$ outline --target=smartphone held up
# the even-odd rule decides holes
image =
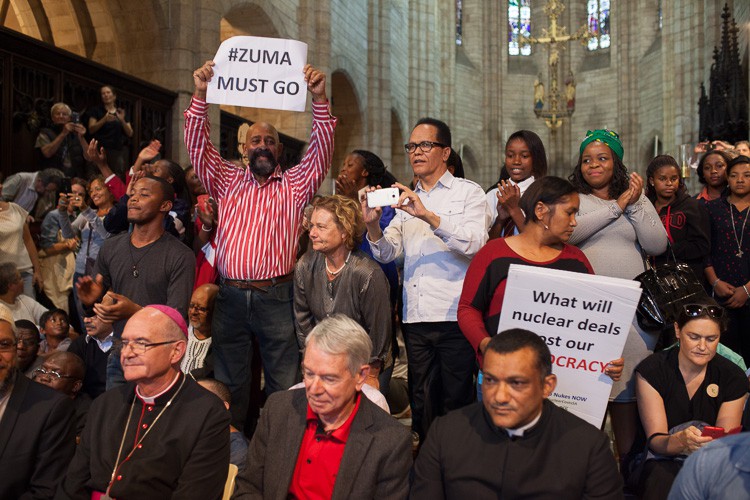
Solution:
[[[398,203],[399,197],[399,192],[398,188],[382,188],[367,193],[367,202],[369,208],[373,208],[394,205]]]

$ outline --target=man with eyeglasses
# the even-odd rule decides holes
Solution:
[[[369,240],[375,259],[384,263],[392,261],[404,253],[403,331],[409,362],[409,387],[413,429],[423,441],[428,425],[425,415],[438,416],[472,402],[474,351],[457,325],[457,306],[465,274],[470,260],[486,242],[490,219],[490,213],[482,188],[472,181],[454,177],[448,170],[447,164],[451,151],[451,131],[444,122],[431,118],[422,118],[417,122],[405,147],[417,181],[413,191],[401,183],[393,184],[402,191],[397,204],[397,213],[385,230],[381,231],[379,221],[382,212],[381,208],[369,208],[365,195],[361,201]]]
[[[73,455],[75,446],[73,419],[74,414],[72,401],[54,390],[32,381],[19,372],[16,366],[17,344],[11,311],[0,304],[0,472],[0,499],[32,498],[52,498],[69,462]]]
[[[148,305],[132,316],[117,342],[127,384],[106,392],[93,402],[79,446],[56,498],[185,498],[216,499],[221,497],[229,467],[229,414],[221,401],[180,371],[180,361],[185,352],[187,325],[177,309],[161,305]]]
[[[213,362],[211,350],[211,324],[214,302],[220,288],[214,284],[205,284],[200,286],[193,292],[188,309],[189,326],[186,352],[181,363],[181,369],[183,373],[192,375],[196,379],[208,377],[213,371]]]
[[[85,371],[83,360],[75,354],[65,351],[55,351],[46,358],[40,366],[33,371],[33,380],[51,388],[70,398],[73,402],[75,410],[75,435],[78,440],[86,421],[86,417],[91,406],[92,400],[87,394],[81,392]]]

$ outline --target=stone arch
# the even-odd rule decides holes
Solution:
[[[44,42],[54,45],[54,41],[48,17],[44,8],[42,0],[11,0],[7,15],[3,25]]]
[[[391,142],[391,162],[389,169],[400,182],[408,185],[413,177],[413,173],[408,158],[404,149],[404,145],[407,141],[401,119],[395,109],[391,109],[391,132],[390,136]]]
[[[338,120],[334,138],[335,146],[331,171],[332,176],[337,176],[339,168],[348,152],[352,150],[365,148],[366,144],[363,139],[363,124],[360,100],[350,77],[345,71],[337,70],[332,73],[331,82],[331,103],[332,113]]]
[[[147,30],[151,34],[160,32],[158,28],[147,20],[156,18],[151,1],[137,2],[129,6],[127,12],[121,10],[117,3],[106,0],[11,0],[4,26],[54,46],[61,48],[111,67],[126,71],[130,68],[123,68],[120,48],[122,39],[127,41],[130,52],[142,50],[144,46],[132,47],[132,40],[137,38],[130,25],[124,26],[123,22],[114,23],[113,17],[121,19],[131,18],[140,28],[139,32]],[[146,16],[134,15],[139,8],[150,13]],[[153,38],[149,37],[148,47],[154,47]],[[136,67],[132,73],[139,74]]]
[[[53,36],[55,46],[74,53],[83,57],[91,58],[96,46],[96,35],[87,4],[84,0],[65,0],[53,2],[49,1],[45,2],[45,10]]]

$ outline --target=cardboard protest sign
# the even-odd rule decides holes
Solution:
[[[621,356],[641,293],[640,285],[634,281],[530,266],[510,265],[498,332],[513,328],[523,328],[536,333],[544,339],[552,354],[552,369],[557,378],[557,385],[550,400],[597,427],[601,427],[613,381],[604,372],[607,364]]]
[[[207,93],[207,102],[211,103],[293,111],[305,111],[307,97],[307,85],[304,80],[303,68],[306,63],[308,44],[293,40],[247,36],[236,36],[225,40],[219,48],[214,58],[214,76],[208,84]]]

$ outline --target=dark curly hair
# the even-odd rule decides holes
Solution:
[[[679,184],[676,193],[678,195],[685,191],[685,184],[681,172],[680,167],[676,160],[671,155],[659,155],[652,159],[647,168],[646,175],[647,182],[645,192],[647,197],[652,203],[656,201],[657,195],[654,187],[647,180],[652,178],[660,168],[670,166],[677,169],[679,180]]]
[[[608,192],[610,199],[616,199],[629,188],[629,179],[627,167],[623,163],[621,159],[607,146],[612,157],[614,165],[612,178],[608,187]],[[593,190],[591,186],[586,182],[582,174],[582,154],[580,154],[573,173],[567,178],[580,194],[591,194]]]

